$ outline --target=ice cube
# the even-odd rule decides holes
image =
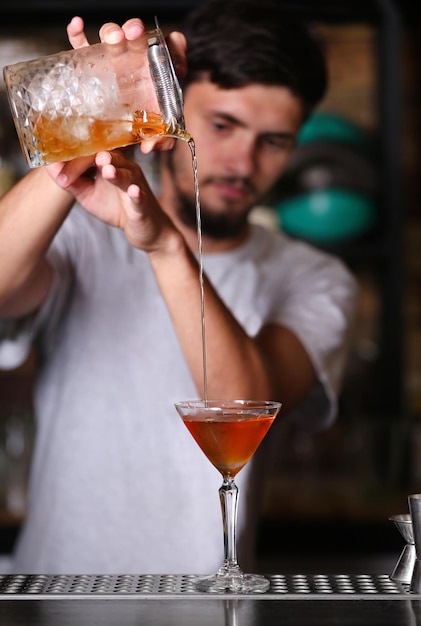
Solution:
[[[84,142],[88,142],[90,140],[92,119],[88,117],[82,116],[73,116],[64,118],[62,122],[62,130],[78,140],[78,143]]]
[[[31,93],[32,109],[39,111],[52,118],[75,115],[89,115],[93,117],[103,117],[107,109],[115,107],[118,90],[116,78],[112,71],[107,76],[107,80],[103,82],[88,68],[82,73],[76,67],[63,63],[58,63],[46,73],[34,77],[27,90]]]

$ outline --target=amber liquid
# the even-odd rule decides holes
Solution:
[[[86,116],[69,116],[52,119],[40,115],[34,124],[34,142],[38,150],[43,156],[44,164],[70,160],[77,157],[90,155],[103,150],[108,150],[139,143],[143,140],[159,137],[172,136],[189,141],[192,136],[180,129],[172,133],[159,114],[141,111],[133,115],[129,113],[128,119],[98,119]]]
[[[202,242],[201,222],[200,203],[200,196],[198,178],[197,162],[193,138],[189,138],[191,139],[188,141],[192,156],[192,164],[194,179],[196,214],[197,230],[198,246],[199,272],[199,279],[201,306],[201,323],[202,345],[203,388],[203,399],[208,401],[207,380],[206,349],[205,311],[204,288],[204,272],[203,265]]]
[[[186,426],[204,453],[211,462],[225,478],[233,478],[243,468],[253,455],[263,439],[274,420],[274,416],[264,414],[251,417],[245,417],[240,414],[222,415],[218,420],[218,415],[211,419],[198,415],[193,418],[188,416],[183,418]]]

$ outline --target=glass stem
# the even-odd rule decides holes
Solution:
[[[239,489],[235,483],[233,478],[224,478],[222,485],[219,490],[219,494],[221,506],[223,522],[224,542],[224,568],[237,567],[236,527],[237,521],[237,510]]]

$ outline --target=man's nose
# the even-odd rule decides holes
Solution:
[[[254,140],[243,140],[245,139],[232,142],[229,154],[227,161],[230,173],[240,177],[247,177],[255,170],[256,164],[256,146]]]

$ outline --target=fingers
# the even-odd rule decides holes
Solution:
[[[116,166],[113,163],[113,158],[111,153],[103,151],[97,154],[95,158],[95,163],[101,172],[103,178],[107,180],[112,181],[116,179],[118,174]]]
[[[122,28],[127,39],[131,41],[139,38],[143,36],[145,29],[143,22],[137,18],[131,18],[123,24]]]
[[[110,22],[103,25],[99,32],[100,40],[111,44],[115,43],[119,43],[125,39],[132,41],[141,38],[145,31],[144,23],[138,18],[131,18],[124,23],[121,27],[118,24]],[[183,77],[187,72],[187,63],[186,58],[187,44],[184,35],[178,31],[174,31],[167,36],[167,44],[178,76]],[[67,32],[69,41],[73,48],[78,48],[88,46],[89,42],[84,31],[84,23],[81,17],[75,15],[67,27]]]
[[[145,29],[142,21],[137,18],[131,18],[124,23],[122,27],[117,24],[110,22],[103,25],[99,32],[100,40],[111,44],[115,43],[119,43],[125,39],[132,41],[140,38],[143,34]],[[89,45],[84,29],[84,23],[82,17],[74,16],[67,27],[67,32],[70,43],[75,49]]]
[[[151,139],[142,141],[140,145],[140,149],[143,154],[148,154],[154,151],[166,151],[171,149],[175,146],[176,139],[171,137],[162,137],[164,138]]]
[[[77,48],[84,47],[89,45],[86,35],[84,31],[84,23],[82,18],[77,16],[72,18],[71,22],[67,25],[67,32],[69,41],[73,48]]]
[[[95,161],[97,167],[100,171],[103,179],[108,181],[127,194],[131,201],[138,205],[142,196],[141,185],[144,187],[146,183],[142,171],[138,165],[127,159],[118,150],[111,152],[102,152],[97,154]]]
[[[82,176],[87,176],[89,171],[95,164],[94,158],[92,155],[87,157],[80,157],[71,161],[65,162],[60,162],[46,167],[50,174],[56,181],[58,185],[64,189],[69,188],[77,180]]]
[[[139,186],[135,184],[130,184],[127,190],[128,197],[129,196],[131,200],[131,201],[137,204],[139,204],[141,200],[141,190]]]
[[[139,18],[132,18],[124,23],[122,27],[115,23],[107,23],[102,26],[99,32],[100,40],[107,43],[114,44],[119,43],[125,39],[132,41],[141,38],[145,30],[143,23]]]
[[[103,178],[118,186],[121,189],[126,191],[131,184],[138,186],[144,182],[144,177],[141,168],[131,160],[126,158],[119,150],[109,152],[101,152],[96,155],[95,160],[95,164],[100,171]]]
[[[104,24],[99,31],[100,40],[112,44],[119,43],[125,39],[130,41],[134,41],[141,38],[145,31],[144,23],[138,18],[131,18],[124,23],[121,27],[117,24],[112,22]],[[167,40],[167,44],[178,76],[181,77],[185,76],[187,72],[187,63],[186,58],[187,44],[185,36],[181,32],[175,31],[168,35]]]
[[[103,167],[107,165],[112,163],[112,153],[108,151],[104,151],[97,153],[95,159],[95,164],[99,167]]]
[[[124,33],[119,25],[112,23],[105,23],[101,28],[99,32],[99,36],[102,43],[103,42],[111,44],[115,44],[119,43],[125,39]]]
[[[185,76],[187,72],[187,62],[186,58],[187,48],[187,42],[185,37],[182,33],[177,31],[173,31],[168,35],[167,39],[167,43],[177,75],[181,78]]]

